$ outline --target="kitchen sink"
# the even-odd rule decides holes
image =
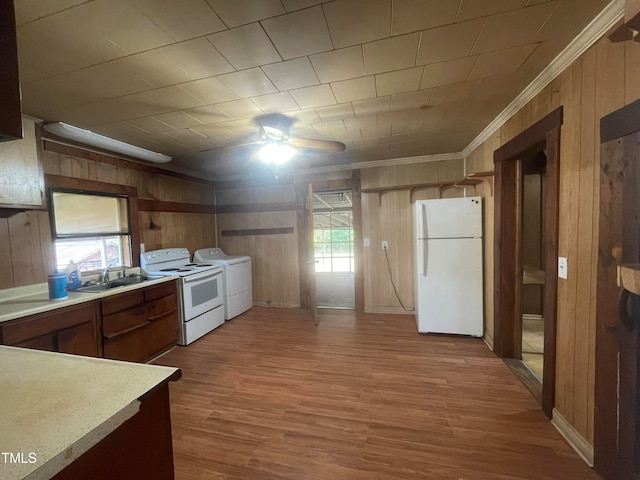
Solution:
[[[113,280],[105,283],[98,283],[81,287],[72,291],[78,292],[89,293],[96,293],[105,291],[120,287],[139,284],[144,282],[148,280],[148,277],[144,276],[134,276],[125,278]]]

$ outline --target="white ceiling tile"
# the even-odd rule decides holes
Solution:
[[[377,121],[378,125],[391,125],[395,123],[409,123],[416,120],[412,115],[412,109],[405,109],[407,110],[392,111],[380,113],[377,114]]]
[[[231,131],[225,128],[218,124],[211,124],[207,125],[195,126],[191,128],[197,132],[210,138],[230,138],[232,135]]]
[[[191,79],[198,79],[231,72],[235,70],[231,64],[215,49],[211,43],[204,38],[199,38],[187,41],[161,48],[157,51],[165,56],[180,68],[190,75]]]
[[[327,0],[282,0],[286,10],[289,12],[302,9],[321,4]]]
[[[314,55],[309,58],[321,82],[326,83],[358,77],[365,75],[363,55],[361,46],[357,46]]]
[[[302,109],[306,109],[335,104],[337,103],[329,85],[318,85],[289,91],[296,102]]]
[[[156,88],[192,80],[192,78],[185,70],[181,68],[161,53],[159,49],[149,51],[133,55],[111,62],[117,64],[119,68],[128,72],[130,76],[134,76],[145,81],[151,86]]]
[[[329,135],[335,132],[342,132],[346,131],[346,127],[342,121],[333,121],[335,122],[330,122],[314,124],[313,127],[320,135]]]
[[[363,45],[363,49],[365,62],[365,67],[368,74],[374,74],[381,73],[413,67],[415,63],[416,56],[420,34],[418,33],[410,34],[369,43]]]
[[[208,106],[198,107],[194,108],[185,110],[185,113],[195,118],[201,122],[205,124],[212,124],[219,123],[231,120],[229,116],[224,113],[214,105],[206,105]]]
[[[250,99],[241,99],[228,102],[216,104],[215,106],[223,113],[234,119],[241,119],[255,116],[261,114],[262,112]]]
[[[514,46],[532,43],[536,34],[556,7],[555,2],[550,2],[488,17],[485,25],[472,50],[472,54],[488,52],[502,49],[506,46]]]
[[[261,22],[265,30],[283,59],[289,59],[327,51],[333,48],[321,7],[318,6],[267,20]]]
[[[359,140],[363,137],[359,128],[357,129],[348,129],[342,132],[332,132],[332,136],[334,140],[342,142],[350,142],[355,140]]]
[[[396,111],[414,108],[418,108],[422,105],[428,105],[430,101],[431,93],[429,90],[420,90],[420,91],[397,94],[391,96],[391,110]]]
[[[599,13],[610,3],[609,0],[562,0],[549,18],[535,36],[534,41],[544,40],[564,36],[570,34],[577,34]],[[571,19],[570,23],[567,19]]]
[[[471,79],[478,79],[511,72],[515,72],[535,49],[537,44],[517,47],[486,53],[480,55],[468,78]]]
[[[221,81],[217,78],[211,77],[180,84],[179,87],[202,102],[203,105],[223,102],[233,100],[239,97]]]
[[[166,87],[142,92],[120,98],[125,99],[138,116],[142,117],[199,106],[201,102],[177,86]]]
[[[164,31],[177,41],[181,41],[224,30],[227,28],[205,0],[133,0],[131,3],[138,8]]]
[[[391,135],[391,125],[384,125],[382,126],[368,126],[361,129],[362,137],[365,138],[376,138],[385,137]]]
[[[338,103],[343,103],[368,99],[376,97],[375,79],[372,75],[363,77],[331,83],[331,87]]]
[[[285,13],[280,0],[206,0],[228,27],[231,28]]]
[[[275,93],[262,96],[254,97],[251,99],[259,108],[265,112],[279,112],[291,110],[298,108],[298,106],[288,92],[283,92],[279,93]]]
[[[421,85],[421,89],[436,87],[465,81],[476,62],[477,57],[467,57],[449,61],[426,65],[424,68],[424,73]]]
[[[383,97],[378,97],[374,99],[361,101],[353,102],[353,107],[355,115],[359,116],[366,115],[373,115],[390,110],[391,102],[391,96],[385,96]]]
[[[463,0],[456,17],[456,22],[482,17],[520,8],[527,4],[527,0],[484,0],[480,1],[474,0]],[[550,0],[542,0],[546,2]]]
[[[391,0],[341,0],[323,5],[324,12],[335,49],[363,43],[387,37],[390,35],[391,11]]]
[[[375,127],[378,125],[377,120],[377,116],[374,114],[371,115],[359,116],[353,118],[349,118],[344,120],[345,126],[349,129],[362,129],[368,127]]]
[[[281,59],[278,53],[259,23],[252,24],[213,34],[206,37],[212,44],[235,68],[239,70],[280,61]]]
[[[83,128],[88,128],[94,125],[104,124],[136,118],[144,115],[138,114],[135,107],[127,97],[119,97],[89,104],[84,104],[61,111],[55,120],[62,121]]]
[[[484,19],[481,19],[457,24],[449,25],[425,31],[423,31],[417,58],[416,63],[420,65],[439,62],[463,57],[469,55],[484,24]]]
[[[131,3],[125,0],[96,0],[72,9],[77,16],[77,21],[82,22],[87,27],[97,32],[130,54],[137,53],[170,44],[176,41],[166,33],[144,13],[133,7]]]
[[[172,112],[164,114],[160,114],[153,117],[146,117],[149,118],[153,118],[158,121],[166,124],[174,129],[178,129],[189,128],[197,125],[201,125],[203,123],[196,118],[181,111],[178,112]]]
[[[458,10],[459,4],[458,0],[451,0],[447,1],[439,0],[394,0],[393,5],[393,20],[392,31],[393,35],[407,33],[439,26],[452,23]],[[482,3],[478,0],[472,0],[478,3]]]
[[[521,67],[521,69],[543,69],[552,62],[555,58],[568,44],[573,38],[573,36],[564,36],[544,41],[537,46],[537,47]]]
[[[302,124],[294,124],[290,129],[290,135],[293,137],[306,137],[317,134],[316,130],[310,125]],[[321,122],[316,122],[319,123]]]
[[[375,75],[377,96],[382,96],[418,90],[420,88],[420,84],[423,73],[424,67],[420,66],[387,73],[379,74]]]
[[[85,2],[87,0],[60,0],[44,2],[40,0],[33,0],[29,1],[23,0],[14,1],[14,6],[16,21],[16,25],[20,26],[25,23],[30,22],[73,7]]]
[[[320,83],[318,78],[307,56],[301,58],[265,65],[261,67],[264,72],[280,91],[288,90],[298,88],[315,85]]]
[[[315,109],[322,122],[327,122],[349,118],[353,117],[354,115],[353,109],[351,103],[344,104],[340,104],[331,106],[323,107],[319,107]]]
[[[430,90],[431,94],[430,104],[435,106],[452,102],[460,101],[469,97],[475,92],[478,87],[479,83],[476,79],[475,81],[468,81],[434,88]],[[426,115],[432,115],[435,113],[431,110],[426,110]]]
[[[423,124],[422,120],[417,120],[409,122],[400,122],[391,124],[392,129],[391,133],[394,135],[407,134],[417,132],[421,130]]]
[[[277,90],[260,68],[254,68],[253,69],[240,71],[219,76],[218,78],[233,91],[239,96],[243,98],[252,97],[276,92]]]
[[[151,133],[160,132],[172,129],[173,127],[153,117],[145,117],[128,120],[126,123],[134,127],[142,130],[146,132]]]
[[[315,109],[304,109],[295,111],[285,112],[286,115],[295,119],[296,123],[303,124],[309,124],[318,123],[321,121]]]

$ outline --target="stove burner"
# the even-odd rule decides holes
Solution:
[[[195,264],[196,267],[210,267],[214,265],[211,264]]]
[[[186,266],[188,267],[193,266],[197,266],[197,264],[193,263],[188,263],[183,266]]]
[[[182,272],[189,272],[192,270],[183,268],[181,269],[175,269],[175,271]]]
[[[169,272],[182,271],[177,268],[167,268],[159,270],[162,272]]]

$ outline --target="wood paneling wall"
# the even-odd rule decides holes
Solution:
[[[492,152],[561,104],[564,108],[564,122],[562,129],[560,169],[559,256],[568,257],[568,280],[558,280],[556,408],[587,441],[593,444],[596,287],[599,186],[599,119],[609,113],[640,97],[640,44],[633,42],[613,44],[604,37],[578,59],[513,117],[497,132],[467,158],[467,172],[493,170]],[[492,344],[493,312],[486,311],[487,341]],[[485,305],[489,304],[493,294],[493,279],[485,284]],[[493,208],[486,201],[485,232],[492,220]],[[486,251],[485,259],[491,253]]]
[[[363,238],[369,238],[370,246],[363,249],[363,255],[365,302],[365,312],[411,313],[414,306],[413,252],[413,210],[409,198],[409,190],[385,193],[380,204],[378,195],[374,193],[362,193]],[[463,179],[463,160],[424,163],[363,169],[361,173],[362,189],[368,188],[436,182],[456,181]],[[387,253],[392,276],[400,298],[409,311],[405,312],[396,298],[390,279],[385,254],[381,247],[382,240],[388,241]],[[439,188],[430,188],[414,192],[414,200],[439,198]],[[446,198],[463,196],[463,189],[451,188],[443,191],[442,196]],[[472,186],[468,194],[475,193]]]
[[[137,187],[139,198],[161,201],[213,205],[213,187],[208,185],[157,174],[52,152],[43,151],[43,168],[45,173]],[[45,282],[48,274],[55,270],[48,211],[33,211],[18,214],[6,219],[0,219],[0,248],[11,255],[3,261],[0,288],[8,288],[36,283]],[[211,214],[168,213],[162,212],[140,212],[141,240],[147,250],[174,247],[185,247],[192,251],[199,248],[215,246],[215,216]]]
[[[297,233],[295,202],[295,192],[293,184],[255,188],[243,188],[231,190],[216,190],[216,206],[233,211],[233,205],[239,206],[235,213],[218,213],[217,218],[218,245],[229,255],[249,255],[252,259],[253,291],[254,304],[266,306],[295,307],[300,306]],[[221,232],[225,231],[280,228],[293,227],[293,234],[223,236]],[[279,211],[267,211],[269,203],[275,205]],[[280,210],[282,205],[291,205],[291,210]],[[237,211],[249,209],[251,205],[255,205],[255,211]]]

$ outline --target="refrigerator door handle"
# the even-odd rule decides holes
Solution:
[[[427,208],[426,206],[423,202],[421,205],[420,203],[421,211],[421,222],[422,238],[426,239],[429,238],[428,235],[427,214]]]
[[[423,240],[423,247],[422,251],[423,257],[423,263],[422,261],[423,270],[422,274],[423,276],[427,276],[428,261],[428,242],[425,238],[425,240]]]

